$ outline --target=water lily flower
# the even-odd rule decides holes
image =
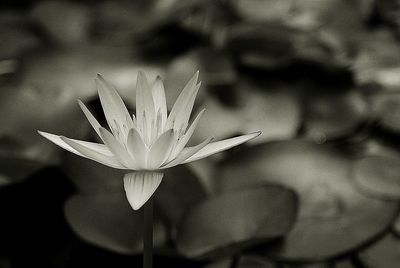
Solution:
[[[257,137],[261,132],[253,133],[215,142],[210,137],[197,145],[188,147],[186,146],[205,110],[201,110],[189,126],[189,120],[193,105],[201,83],[198,83],[198,71],[189,81],[180,94],[168,116],[164,86],[160,77],[150,84],[143,72],[139,72],[137,77],[136,94],[136,115],[130,115],[123,101],[114,87],[99,75],[96,80],[99,96],[110,131],[103,127],[99,123],[85,105],[79,99],[78,102],[80,107],[90,123],[104,144],[78,140],[40,131],[40,134],[57,145],[77,155],[93,160],[110,167],[120,169],[124,169],[128,171],[124,178],[124,186],[128,201],[134,210],[139,209],[152,195],[160,184],[163,177],[163,170],[168,168],[198,160],[238,145]]]

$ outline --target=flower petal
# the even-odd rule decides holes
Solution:
[[[152,93],[154,104],[156,115],[160,110],[161,114],[161,123],[162,129],[164,128],[167,118],[167,107],[166,102],[165,91],[163,83],[160,77],[158,75],[152,87]]]
[[[174,140],[174,133],[172,129],[170,129],[162,134],[155,142],[151,147],[149,153],[147,161],[147,167],[150,169],[155,169],[159,167],[167,158],[171,150],[172,145]]]
[[[137,125],[142,134],[146,128],[147,133],[151,133],[151,129],[152,120],[155,120],[155,112],[154,103],[151,90],[146,76],[143,71],[139,71],[137,76],[136,95],[136,113]],[[142,137],[146,140],[150,137]]]
[[[61,136],[45,132],[39,131],[38,132],[39,134],[52,142],[57,145],[64,149],[69,151],[80,156],[85,157],[85,156],[70,146],[61,139]]]
[[[199,121],[201,117],[205,111],[205,109],[204,109],[200,111],[186,132],[180,139],[177,144],[170,156],[170,159],[175,158],[182,150],[186,145],[193,134]]]
[[[99,96],[104,112],[107,122],[111,129],[114,135],[120,139],[124,138],[119,134],[123,134],[125,139],[129,131],[133,126],[133,123],[129,113],[123,101],[119,95],[115,88],[106,81],[99,75],[98,75],[96,80]]]
[[[106,155],[100,150],[99,149],[92,146],[88,146],[88,144],[85,144],[81,141],[79,141],[71,139],[61,136],[60,139],[82,155],[83,156],[90,159],[105,165],[115,168],[122,169],[126,169],[115,157],[115,156]]]
[[[198,70],[195,75],[191,78],[182,91],[176,101],[171,111],[167,120],[166,128],[173,128],[178,131],[180,128],[185,128],[190,116],[191,111],[193,107],[196,96],[200,86],[197,82],[199,74]]]
[[[101,136],[99,130],[101,126],[98,122],[97,120],[92,114],[89,110],[81,100],[78,100],[78,103],[83,112],[91,125],[101,139]]]
[[[136,169],[135,161],[132,158],[125,147],[118,141],[115,138],[109,131],[104,128],[101,127],[99,130],[102,138],[107,146],[110,150],[115,156],[119,162],[123,164],[126,168]]]
[[[211,155],[231,148],[253,139],[261,134],[261,130],[253,133],[236,137],[216,142],[211,143],[207,145],[196,153],[184,161],[183,163],[187,163],[195,161],[206,157]]]
[[[148,153],[148,150],[141,137],[139,132],[134,128],[128,132],[127,147],[128,151],[130,154],[135,160],[138,166],[138,169],[144,169],[146,166],[146,161]]]
[[[128,201],[134,210],[140,209],[145,202],[151,197],[160,184],[164,173],[154,172],[132,172],[134,173],[129,173],[124,176],[124,186]]]
[[[195,146],[189,147],[184,148],[175,159],[174,159],[165,165],[160,168],[162,169],[171,168],[171,167],[184,163],[186,159],[187,159],[195,154],[211,142],[212,138],[208,138],[201,143]]]

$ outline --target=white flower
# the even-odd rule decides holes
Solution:
[[[99,75],[96,82],[100,99],[110,131],[102,127],[82,102],[78,100],[80,106],[91,125],[104,143],[102,144],[77,140],[39,131],[40,134],[57,145],[73,153],[111,167],[133,171],[126,174],[124,178],[124,187],[129,201],[133,209],[137,210],[150,198],[161,182],[163,175],[162,170],[168,168],[198,160],[238,145],[257,137],[261,132],[257,132],[216,142],[211,142],[211,138],[205,140],[196,146],[185,147],[193,133],[200,118],[205,110],[200,111],[189,127],[189,119],[200,84],[198,80],[198,71],[184,88],[175,103],[168,116],[164,87],[162,81],[158,76],[154,83],[150,85],[144,73],[140,71],[137,79],[136,98],[136,115],[130,115],[123,101],[115,89]]]

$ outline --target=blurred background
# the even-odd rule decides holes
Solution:
[[[244,268],[315,268],[400,267],[400,221],[398,217],[400,193],[400,3],[396,0],[218,0],[214,1],[178,0],[92,0],[76,1],[3,0],[0,4],[0,268],[37,267],[141,267],[142,211],[134,212],[129,206],[123,190],[121,173],[63,151],[37,134],[37,129],[82,140],[97,140],[75,99],[82,99],[100,119],[105,122],[93,80],[98,72],[116,86],[130,109],[134,112],[136,75],[142,69],[151,80],[159,75],[164,79],[169,108],[189,78],[198,70],[203,84],[194,109],[208,108],[192,140],[196,143],[210,136],[220,139],[260,130],[264,133],[248,144],[204,160],[169,170],[156,194],[155,267]]]

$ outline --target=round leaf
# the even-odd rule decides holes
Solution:
[[[68,152],[65,155],[62,165],[63,170],[67,176],[75,185],[80,193],[98,194],[109,193],[122,192],[124,188],[123,183],[123,178],[126,172],[126,171],[108,167],[91,160],[81,157]]]
[[[360,258],[364,264],[368,267],[379,268],[398,268],[400,261],[400,240],[392,235],[388,234],[387,236],[370,247],[360,253]]]
[[[357,161],[353,168],[353,174],[356,184],[365,192],[374,196],[385,198],[400,198],[400,159],[398,158],[390,157],[370,156]]]
[[[159,208],[161,213],[166,217],[171,225],[175,227],[179,226],[185,213],[192,207],[206,197],[206,191],[194,173],[184,166],[178,166],[173,168],[165,170],[163,180],[160,186],[157,190],[156,199],[156,203]]]
[[[334,95],[332,94],[311,98],[306,106],[306,111],[305,128],[307,133],[306,135],[320,142],[324,141],[325,139],[336,138],[349,134],[357,128],[367,117],[368,107],[361,95],[356,92],[350,92],[346,94],[338,94],[337,91]]]
[[[299,140],[283,142],[277,142],[253,147],[234,155],[224,163],[220,169],[219,180],[223,191],[238,189],[253,185],[262,185],[268,183],[280,183],[295,190],[300,196],[300,206],[299,217],[294,226],[282,242],[275,247],[264,252],[269,255],[290,260],[308,260],[312,261],[323,260],[347,253],[367,243],[383,232],[392,222],[397,212],[398,206],[397,202],[379,200],[370,198],[360,193],[353,185],[350,174],[352,161],[348,158],[329,147]]]
[[[279,186],[269,186],[228,193],[213,197],[201,203],[190,211],[184,220],[178,234],[178,240],[177,245],[179,251],[188,257],[206,257],[217,255],[231,254],[238,250],[250,245],[253,245],[285,234],[291,227],[296,217],[297,205],[297,199],[293,192]]]
[[[112,251],[122,254],[131,254],[140,252],[142,248],[143,220],[143,210],[137,211],[133,211],[128,202],[124,192],[114,193],[91,195],[75,195],[68,200],[65,205],[65,211],[67,219],[75,233],[84,240],[90,243],[106,249]],[[159,220],[155,221],[154,236],[154,242],[156,247],[164,243],[165,239],[165,231]]]
[[[198,128],[194,135],[195,140],[201,141],[211,136],[218,137],[227,137],[235,135],[238,133],[247,133],[257,131],[262,131],[262,135],[250,143],[259,143],[265,141],[287,139],[294,136],[300,124],[300,106],[298,101],[294,95],[288,89],[278,85],[267,86],[263,87],[249,82],[245,82],[239,84],[231,94],[238,101],[235,107],[229,107],[224,105],[215,98],[210,97],[205,100],[203,106],[206,107],[206,111],[199,123]],[[224,127],[221,127],[221,122],[224,122]]]

